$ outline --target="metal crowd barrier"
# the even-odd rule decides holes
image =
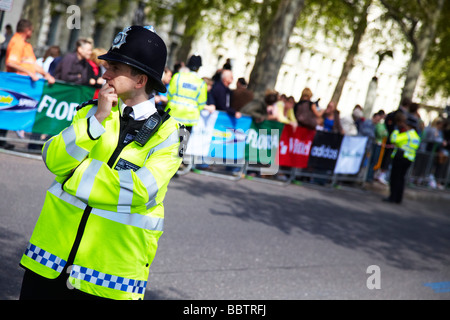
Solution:
[[[284,186],[295,184],[311,183],[324,185],[335,186],[345,182],[350,182],[358,184],[362,186],[366,183],[367,175],[370,163],[370,158],[372,150],[372,144],[367,143],[364,156],[358,172],[352,175],[348,174],[336,174],[331,170],[319,172],[308,168],[303,169],[292,167],[279,167],[277,172],[273,172],[273,168],[267,165],[255,164],[250,164],[246,161],[235,164],[215,162],[209,165],[205,168],[194,164],[190,170],[180,169],[178,173],[186,174],[190,171],[200,174],[222,178],[229,180],[237,181],[243,178],[259,182]],[[234,167],[239,169],[236,171],[228,171],[224,169],[227,167]],[[195,161],[193,156],[190,161],[200,165],[201,161]],[[209,159],[211,162],[215,159]]]
[[[307,183],[312,183],[324,185],[335,186],[345,182],[351,182],[362,186],[366,183],[368,168],[369,170],[371,151],[372,153],[372,144],[367,142],[366,146],[365,153],[361,162],[360,168],[356,174],[338,174],[331,170],[327,170],[319,171],[308,168],[303,169],[295,168],[294,175],[294,183],[298,184]]]
[[[444,154],[440,153],[438,149],[439,144],[435,143],[434,144],[431,151],[426,151],[419,149],[416,154],[416,158],[407,175],[408,182],[410,187],[440,189],[444,190],[450,187],[450,161],[448,155],[444,156]],[[422,143],[427,143],[431,141],[422,141]]]

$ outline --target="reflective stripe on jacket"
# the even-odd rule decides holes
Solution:
[[[416,156],[416,152],[420,145],[420,137],[414,129],[412,129],[401,133],[397,130],[394,130],[391,135],[390,138],[391,143],[395,144],[396,147],[402,149],[404,153],[404,157],[413,162]],[[392,159],[395,155],[397,150],[395,149],[392,154]]]
[[[168,100],[167,108],[170,108],[170,115],[180,122],[188,126],[192,126],[197,124],[200,114],[200,110],[202,110],[206,104],[207,98],[207,86],[204,80],[195,73],[193,72],[179,72],[174,75],[170,82],[167,94]]]
[[[45,201],[28,246],[21,260],[23,266],[46,278],[53,279],[63,273],[69,273],[71,286],[90,294],[113,299],[142,299],[149,274],[149,267],[155,255],[159,238],[163,232],[164,216],[163,201],[169,181],[180,166],[178,123],[171,117],[161,125],[159,129],[142,148],[132,141],[122,149],[112,165],[108,165],[118,143],[120,123],[118,107],[114,107],[110,115],[102,124],[106,130],[97,140],[92,140],[87,133],[89,120],[98,108],[94,105],[88,105],[77,112],[72,124],[58,135],[51,138],[43,147],[43,159],[48,169],[57,176],[47,191]],[[127,163],[134,170],[120,170],[118,163]]]

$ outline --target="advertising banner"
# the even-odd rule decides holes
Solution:
[[[368,138],[363,136],[344,136],[341,145],[339,154],[335,168],[334,173],[339,174],[356,174],[358,173],[365,154],[366,146]]]
[[[0,129],[13,130],[23,130],[27,132],[41,133],[55,135],[68,126],[69,126],[76,112],[75,108],[82,102],[92,99],[95,92],[94,88],[89,87],[57,82],[52,85],[48,85],[46,81],[42,79],[34,82],[28,77],[12,73],[0,72]]]
[[[31,132],[34,123],[36,112],[42,93],[45,82],[44,80],[40,80],[33,82],[30,77],[27,77],[10,73],[0,72],[0,129],[15,130],[24,130],[27,132]]]
[[[211,113],[205,109],[200,112],[200,117],[198,122],[196,126],[193,126],[188,143],[186,154],[189,155],[207,157],[209,154],[210,146],[212,138],[214,131],[214,126],[219,113],[220,112],[215,112]]]
[[[246,134],[250,127],[252,120],[252,118],[248,116],[243,116],[238,119],[231,117],[226,112],[216,111],[218,114],[214,125],[208,157],[227,160],[244,160]]]
[[[50,134],[54,136],[70,125],[76,112],[76,108],[79,104],[92,99],[96,89],[90,87],[57,82],[50,86],[46,85],[44,86],[42,96],[37,108],[36,116],[33,127],[32,132]]]
[[[335,167],[338,158],[340,146],[342,141],[343,136],[339,134],[332,133],[321,131],[317,131],[314,137],[311,148],[308,163],[308,168],[320,170],[333,171]]]
[[[280,136],[284,127],[283,123],[272,121],[264,121],[259,123],[252,122],[247,134],[245,150],[245,158],[249,164],[258,164],[267,165],[274,164],[277,159]]]
[[[284,166],[300,168],[306,168],[308,165],[308,161],[313,139],[316,133],[316,130],[311,130],[304,127],[298,127],[295,129],[290,125],[285,125],[280,139],[279,156],[279,165]]]
[[[221,111],[216,111],[211,113],[203,109],[197,125],[193,127],[189,140],[186,154],[196,156],[200,156],[204,158],[209,158],[208,163],[210,164],[220,162],[227,160],[244,160],[245,154],[245,150],[246,136],[252,122],[251,117],[243,116],[239,119],[230,116],[226,113]]]

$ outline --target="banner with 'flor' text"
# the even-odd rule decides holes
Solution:
[[[94,88],[66,83],[59,82],[49,85],[46,80],[41,79],[37,81],[32,81],[30,77],[19,75],[12,73],[0,72],[0,129],[13,130],[23,130],[27,132],[40,133],[52,135],[56,135],[71,124],[73,118],[76,112],[76,107],[81,103],[93,98],[95,92]]]

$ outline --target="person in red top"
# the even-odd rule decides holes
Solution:
[[[21,19],[17,25],[16,32],[11,39],[7,47],[5,63],[7,72],[11,72],[27,76],[30,76],[33,81],[39,80],[37,73],[42,74],[49,84],[53,84],[55,80],[53,76],[43,70],[43,68],[36,63],[36,58],[31,44],[26,41],[31,37],[33,30],[32,24],[29,20]]]

